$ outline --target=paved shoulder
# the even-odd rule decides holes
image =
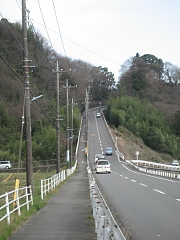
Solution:
[[[51,198],[47,205],[31,217],[28,222],[27,222],[17,230],[9,240],[30,240],[34,239],[43,240],[53,240],[57,239],[66,240],[84,239],[89,240],[97,239],[97,235],[95,233],[94,220],[92,217],[92,208],[90,200],[89,186],[88,177],[86,169],[86,163],[83,152],[80,152],[78,158],[78,166],[76,171],[66,182],[60,190],[58,194]],[[83,144],[83,140],[80,144]]]

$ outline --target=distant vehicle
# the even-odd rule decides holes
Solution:
[[[12,165],[10,161],[0,161],[0,169],[8,169],[12,168]]]
[[[97,112],[96,115],[97,118],[100,118],[101,115],[100,112]]]
[[[106,155],[112,155],[112,148],[111,147],[107,147],[106,150]]]
[[[172,165],[175,166],[179,166],[179,161],[177,160],[173,160]]]
[[[95,166],[95,170],[97,174],[100,173],[110,173],[111,171],[110,165],[111,165],[108,160],[104,159],[99,160],[97,161]]]
[[[97,161],[101,159],[105,159],[104,155],[102,154],[95,154],[94,160],[96,164],[96,160]]]

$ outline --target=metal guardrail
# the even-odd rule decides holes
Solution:
[[[6,192],[6,193],[0,196],[0,222],[5,219],[7,219],[7,223],[10,224],[10,217],[12,213],[17,212],[19,217],[21,214],[21,208],[26,205],[28,211],[29,209],[30,202],[33,206],[33,202],[31,186],[30,186],[28,187],[19,188],[10,192]]]
[[[93,216],[95,220],[95,231],[97,234],[97,239],[100,240],[124,240],[126,239],[123,234],[121,230],[113,217],[110,210],[103,197],[96,183],[91,170],[89,166],[88,165],[87,170],[89,179],[90,195],[93,212]]]
[[[166,164],[157,163],[141,160],[130,160],[126,162],[128,162],[134,167],[140,171],[142,171],[151,174],[166,177],[176,179],[180,179],[180,167],[178,166],[174,166]]]

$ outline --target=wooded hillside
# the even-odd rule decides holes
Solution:
[[[31,113],[33,148],[33,156],[35,160],[44,159],[51,159],[56,157],[55,128],[56,130],[56,109],[57,87],[57,79],[56,68],[58,60],[60,72],[60,114],[62,119],[61,124],[61,145],[62,158],[64,158],[66,146],[66,106],[67,102],[66,95],[66,79],[68,79],[68,85],[73,86],[77,85],[77,88],[70,88],[69,93],[69,112],[71,108],[70,102],[73,97],[74,105],[74,135],[77,133],[81,115],[85,107],[86,90],[93,92],[92,100],[93,106],[99,106],[99,100],[107,99],[111,87],[115,85],[115,81],[113,73],[109,72],[108,68],[99,66],[97,67],[90,64],[79,59],[75,60],[61,55],[54,51],[45,38],[35,30],[33,26],[29,26],[28,31],[28,42],[30,74],[30,84],[31,98],[42,95],[43,97],[31,103]],[[0,159],[10,159],[17,162],[19,152],[19,148],[20,136],[22,132],[22,118],[24,106],[24,84],[23,61],[23,46],[22,27],[20,23],[11,23],[6,19],[1,19],[0,24],[0,45],[1,49],[0,54],[0,116],[1,129],[0,134],[1,139],[0,144]],[[24,131],[23,132],[22,159],[25,159]],[[71,122],[68,124],[71,126]]]

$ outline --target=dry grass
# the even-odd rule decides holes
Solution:
[[[139,138],[136,136],[135,136],[125,128],[121,127],[121,129],[120,127],[118,132],[118,130],[114,128],[110,128],[110,130],[115,140],[117,136],[117,143],[119,151],[124,155],[126,160],[131,160],[136,159],[136,151],[139,151],[139,159],[147,161],[150,161],[162,163],[169,163],[173,160],[171,156],[167,154],[159,154],[158,152],[154,151],[145,145],[141,138]]]

